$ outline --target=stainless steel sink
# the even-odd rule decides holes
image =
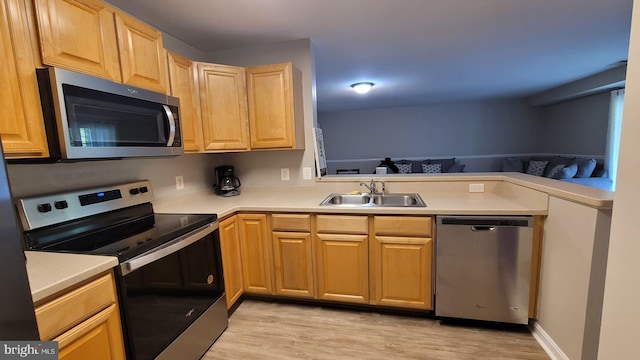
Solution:
[[[398,193],[388,194],[361,194],[357,195],[345,194],[331,194],[320,203],[321,206],[329,205],[340,206],[363,207],[426,207],[426,205],[418,194],[414,193],[402,194]]]
[[[319,205],[367,205],[370,201],[370,196],[367,194],[360,194],[356,195],[346,194],[331,194]]]

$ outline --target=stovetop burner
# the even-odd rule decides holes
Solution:
[[[130,259],[150,249],[189,233],[215,221],[217,217],[215,214],[155,214],[151,202],[153,198],[150,185],[147,180],[133,183],[22,199],[18,201],[18,208],[24,226],[26,247],[31,250],[93,254],[118,256],[120,262]]]

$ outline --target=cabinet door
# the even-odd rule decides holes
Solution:
[[[116,303],[112,305],[85,321],[76,326],[53,340],[59,342],[59,360],[82,360],[86,359],[103,360],[120,360],[125,358],[125,356],[118,310]]]
[[[244,291],[248,293],[269,294],[273,294],[272,277],[271,273],[272,265],[272,258],[267,226],[267,218],[265,214],[239,214],[238,217],[242,259],[242,263],[244,286]]]
[[[369,303],[368,248],[368,235],[316,234],[315,252],[318,294],[319,299],[359,303]]]
[[[232,66],[198,63],[198,78],[203,129],[204,147],[205,151],[236,151],[249,150],[249,131],[245,77],[245,68]]]
[[[169,74],[169,79],[171,95],[180,99],[180,111],[182,128],[183,144],[186,153],[203,152],[202,137],[202,124],[200,116],[196,85],[196,75],[195,68],[192,61],[172,52],[167,52],[168,56]]]
[[[371,266],[372,304],[407,308],[432,309],[432,280],[433,258],[433,243],[432,238],[392,237],[376,236],[371,249]]]
[[[240,246],[240,237],[237,216],[233,216],[220,222],[220,244],[221,248],[227,306],[230,309],[243,293],[243,276],[241,255]]]
[[[284,63],[247,68],[248,99],[251,141],[251,149],[291,149],[304,147],[303,137],[297,137],[296,131],[300,131],[303,126],[301,121],[296,124],[296,119],[301,117],[300,108],[295,106],[299,95],[294,87],[292,63]]]
[[[168,92],[168,75],[165,51],[163,47],[161,32],[128,15],[118,12],[115,16],[121,67],[123,83],[167,94]]]
[[[120,82],[121,76],[116,33],[114,19],[114,9],[97,0],[35,0],[35,5],[43,63],[108,79],[113,81]]]
[[[313,268],[312,253],[312,245],[310,233],[298,232],[273,232],[272,235],[274,256],[275,294],[282,295],[313,298],[314,294]]]
[[[0,5],[0,16],[2,20],[0,24],[0,58],[3,64],[0,68],[0,105],[3,110],[3,117],[0,123],[0,131],[5,157],[10,158],[35,157],[45,157],[49,156],[35,72],[35,64],[31,47],[31,40],[26,9],[23,0],[1,0]]]

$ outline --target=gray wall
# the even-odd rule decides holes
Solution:
[[[349,167],[348,160],[365,159],[381,159],[388,156],[394,159],[420,159],[444,157],[456,157],[468,166],[465,171],[497,170],[494,164],[474,164],[481,159],[492,159],[510,154],[530,153],[538,151],[538,143],[542,129],[536,115],[537,110],[529,107],[523,100],[493,100],[396,108],[390,108],[341,112],[319,113],[318,122],[323,131],[327,159],[337,167]]]
[[[534,154],[560,154],[602,157],[605,152],[610,96],[609,91],[599,94],[542,107],[532,107],[524,100],[498,100],[339,112],[323,112],[318,114],[318,124],[323,130],[329,173],[334,175],[336,169],[360,168],[362,173],[369,173],[382,158],[417,160],[431,158],[456,157],[459,162],[466,165],[465,172],[490,171],[500,171],[502,157],[511,155]]]
[[[90,187],[147,179],[150,180],[156,198],[169,197],[203,190],[211,188],[214,180],[213,170],[215,166],[221,165],[226,162],[226,155],[214,154],[196,154],[169,158],[108,160],[68,163],[40,164],[14,164],[8,165],[8,171],[13,197],[20,197]],[[185,189],[177,191],[175,185],[175,178],[178,174],[184,177]]]
[[[606,138],[609,114],[610,92],[603,93],[540,108],[540,122],[543,127],[543,136],[540,142],[541,146],[537,151],[542,151],[546,153],[574,154],[585,155],[604,156],[606,148]]]

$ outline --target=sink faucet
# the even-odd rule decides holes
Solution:
[[[376,183],[372,178],[369,184],[368,184],[364,182],[360,182],[360,186],[364,186],[368,191],[371,194],[375,194],[376,192]]]
[[[386,186],[385,182],[381,181],[377,182],[372,179],[368,184],[364,182],[361,182],[360,185],[366,187],[370,194],[383,194],[382,195],[386,194]],[[378,192],[376,187],[376,183],[380,183],[382,188],[382,190],[380,193]]]

